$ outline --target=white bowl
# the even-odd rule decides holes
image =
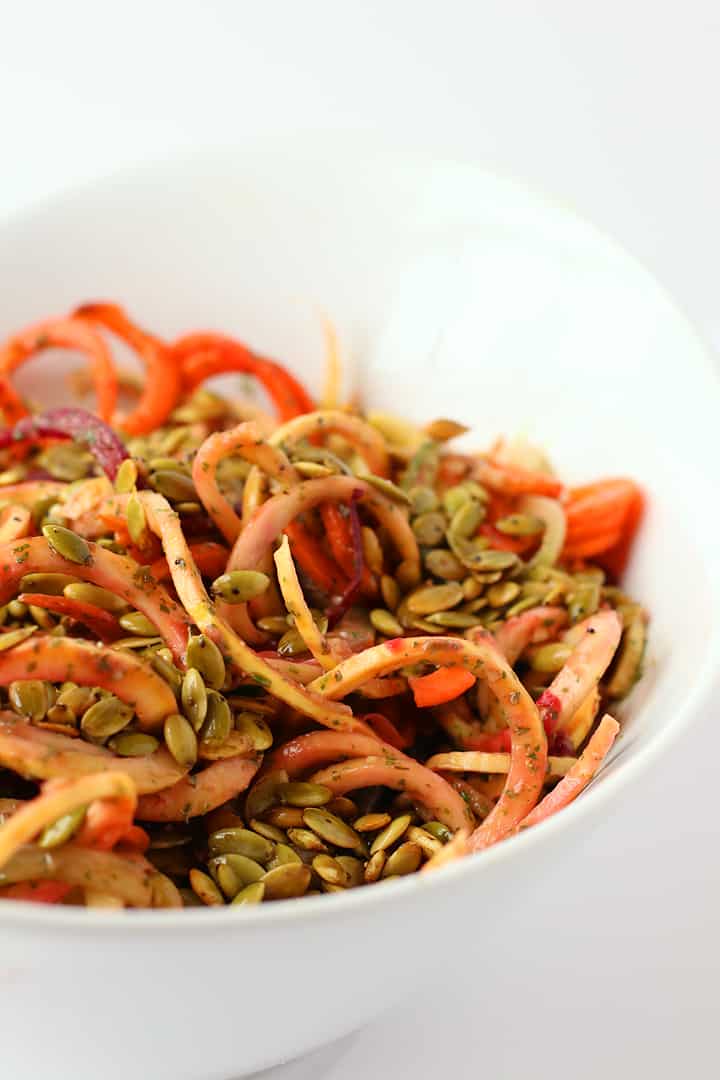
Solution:
[[[548,823],[442,873],[349,893],[246,910],[111,913],[0,903],[0,978],[3,1018],[3,1058],[13,1078],[57,1075],[67,1064],[77,1078],[152,1076],[157,1080],[224,1080],[297,1055],[365,1023],[434,971],[450,965],[479,926],[507,936],[513,903],[551,859],[572,859],[574,846],[603,814],[621,813],[626,784],[645,784],[648,765],[710,700],[720,649],[716,614],[720,607],[716,541],[720,516],[715,490],[720,392],[705,350],[686,320],[651,277],[610,241],[567,211],[473,167],[340,146],[287,140],[150,166],[77,189],[4,223],[0,233],[1,333],[86,299],[116,297],[152,328],[168,334],[202,326],[223,328],[291,364],[318,386],[322,352],[316,307],[331,313],[357,357],[356,378],[369,402],[414,417],[453,416],[476,425],[471,441],[484,446],[498,433],[524,431],[547,446],[564,474],[574,479],[624,472],[637,476],[650,492],[650,507],[627,582],[653,613],[649,672],[626,710],[629,720],[609,766],[581,799]],[[55,400],[59,391],[47,374],[55,358],[35,361],[22,376],[40,399]]]

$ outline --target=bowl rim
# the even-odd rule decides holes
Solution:
[[[235,911],[230,904],[223,908],[155,909],[112,911],[61,907],[8,900],[0,902],[0,929],[23,929],[29,936],[60,931],[84,938],[137,936],[139,940],[181,930],[185,936],[252,932],[304,920],[314,925],[319,920],[346,919],[358,913],[369,914],[379,905],[399,904],[422,893],[430,899],[459,887],[462,881],[489,871],[518,856],[528,847],[547,846],[561,830],[577,830],[595,809],[609,804],[666,750],[711,699],[720,677],[720,621],[705,645],[704,662],[694,674],[693,684],[666,729],[653,734],[641,754],[631,755],[599,785],[593,782],[578,800],[537,826],[485,850],[480,857],[463,858],[430,875],[412,875],[385,883],[385,889],[356,889],[330,896],[305,897],[300,905],[292,899]],[[639,271],[669,306],[707,363],[689,369],[707,382],[706,389],[720,406],[720,377],[702,335],[663,283],[616,239],[572,208],[516,179],[504,175],[470,159],[460,159],[416,149],[398,149],[368,137],[367,146],[377,154],[429,168],[435,165],[457,166],[493,181],[527,202],[534,210],[569,220],[605,246],[612,255]],[[230,145],[206,146],[197,151],[170,152],[113,169],[50,192],[0,216],[0,232],[31,221],[35,214],[62,208],[62,204],[99,188],[120,183],[139,183],[162,170],[199,169],[222,160],[239,166],[250,150],[259,146],[286,152],[300,141],[299,133],[281,135],[268,133]],[[302,148],[327,149],[327,133],[302,134]],[[346,145],[357,154],[357,140],[346,139]],[[711,434],[720,450],[720,431]]]

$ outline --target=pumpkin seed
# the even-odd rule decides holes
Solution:
[[[65,588],[74,583],[78,583],[80,580],[70,575],[50,573],[35,573],[26,575],[20,581],[20,592],[39,593],[58,596],[63,594]]]
[[[286,834],[280,829],[266,822],[253,818],[249,823],[252,830],[273,843],[284,843],[286,840]]]
[[[355,830],[362,833],[379,830],[387,826],[392,820],[391,816],[386,813],[383,812],[379,813],[370,813],[364,815],[352,823]]]
[[[133,636],[144,636],[153,637],[158,635],[157,627],[141,612],[135,611],[121,615],[118,621],[123,629]]]
[[[412,822],[412,814],[405,814],[397,817],[390,822],[375,838],[372,843],[370,850],[371,856],[379,851],[387,849],[402,837]]]
[[[541,533],[544,529],[544,523],[542,519],[534,515],[518,513],[514,513],[506,516],[500,519],[495,522],[495,528],[499,531],[507,535],[521,537],[532,536]]]
[[[301,477],[308,479],[323,478],[334,474],[336,470],[327,465],[324,465],[317,462],[307,461],[293,461],[294,467]]]
[[[259,881],[264,875],[266,871],[258,862],[246,856],[235,853],[228,853],[214,857],[208,861],[208,867],[215,878],[218,868],[224,865],[230,867],[242,886]]]
[[[126,612],[129,606],[124,599],[108,590],[90,583],[80,582],[68,578],[68,582],[61,591],[67,598],[90,604],[112,613]]]
[[[439,505],[438,497],[433,488],[420,485],[411,488],[408,492],[408,496],[412,515],[417,516],[421,514],[436,510]]]
[[[287,831],[287,836],[290,841],[298,847],[305,851],[309,851],[327,853],[328,849],[324,843],[315,833],[308,829],[304,828],[292,828]]]
[[[382,873],[383,878],[405,875],[415,872],[419,867],[422,860],[422,848],[416,843],[409,841],[402,844],[393,852],[388,857]]]
[[[309,868],[300,863],[288,863],[276,867],[268,871],[263,878],[265,889],[265,899],[272,901],[300,896],[307,890],[311,879],[311,872]]]
[[[261,572],[249,570],[236,570],[219,576],[212,584],[212,590],[215,596],[230,604],[241,604],[261,595],[266,591],[270,583],[269,577]]]
[[[343,819],[351,821],[358,816],[359,810],[355,802],[351,799],[345,796],[337,796],[330,801],[325,808],[330,812]]]
[[[448,581],[459,581],[465,577],[466,571],[462,564],[452,552],[443,548],[435,548],[425,553],[424,561],[427,571],[435,577]]]
[[[257,625],[259,629],[273,636],[278,636],[283,634],[287,631],[288,625],[286,616],[266,616],[258,620]]]
[[[407,606],[409,611],[418,615],[428,615],[440,611],[444,611],[461,603],[464,597],[461,586],[455,582],[451,582],[441,585],[427,586],[416,591],[407,598]]]
[[[467,499],[453,514],[447,531],[454,536],[466,539],[472,536],[477,530],[485,515],[484,507],[474,499]]]
[[[81,536],[63,526],[56,524],[47,524],[42,526],[42,532],[51,548],[55,553],[69,561],[79,564],[89,564],[92,560],[89,545]]]
[[[305,824],[327,842],[335,846],[352,850],[356,850],[364,854],[366,849],[364,839],[342,819],[323,808],[309,808],[303,811],[303,820]]]
[[[479,598],[483,590],[483,586],[477,579],[472,576],[467,576],[462,583],[463,594],[466,601],[471,601]]]
[[[233,727],[233,719],[231,711],[224,697],[215,690],[207,692],[207,710],[206,719],[200,731],[200,738],[202,742],[217,746],[222,745],[228,737]]]
[[[526,610],[537,605],[537,599],[533,597],[524,597],[517,601],[506,610],[505,615],[508,618],[521,613]]]
[[[28,614],[41,629],[51,630],[56,624],[48,611],[41,607],[31,604],[28,608]]]
[[[232,906],[250,905],[259,903],[263,900],[265,892],[265,885],[261,880],[250,884],[241,889],[236,895],[231,902]]]
[[[80,726],[83,732],[91,738],[102,740],[116,734],[129,724],[133,716],[133,710],[114,695],[111,694],[102,698],[83,713]]]
[[[215,881],[220,888],[225,898],[231,900],[235,897],[242,887],[240,881],[231,866],[226,863],[219,863],[216,868],[215,875]]]
[[[53,849],[69,841],[83,823],[86,812],[86,807],[82,806],[75,808],[44,828],[37,842],[39,847],[46,849]]]
[[[152,472],[156,472],[160,470],[167,470],[180,472],[185,475],[189,475],[189,470],[188,466],[178,459],[170,456],[158,456],[149,460],[148,465],[148,469]]]
[[[370,572],[376,575],[381,575],[383,571],[384,561],[382,548],[375,532],[370,528],[366,526],[361,526],[361,535],[363,554],[365,563]]]
[[[363,884],[363,872],[364,868],[361,860],[353,856],[347,855],[336,855],[335,860],[343,869],[349,877],[348,887],[355,887]]]
[[[291,781],[278,787],[277,794],[281,801],[287,805],[301,808],[325,806],[331,799],[333,792],[323,785],[299,781]]]
[[[147,651],[144,655],[149,657],[150,663],[155,672],[170,686],[176,696],[178,696],[181,690],[183,677],[180,671],[162,655],[158,652],[152,652]]]
[[[243,828],[231,827],[217,830],[210,835],[208,839],[209,849],[212,855],[228,854],[229,853],[242,855],[260,863],[268,863],[274,852],[274,844],[270,841],[254,832]]]
[[[377,850],[369,859],[365,865],[364,872],[364,879],[367,884],[378,881],[380,877],[387,861],[387,856],[384,850]]]
[[[387,610],[380,608],[371,609],[369,617],[371,624],[375,630],[384,635],[391,638],[403,636],[403,627],[393,615]]]
[[[443,505],[448,515],[451,519],[466,502],[473,500],[483,503],[487,501],[488,495],[484,488],[470,480],[448,488],[443,495]]]
[[[69,483],[86,477],[94,464],[94,457],[83,448],[74,443],[70,442],[50,447],[38,456],[37,463],[40,468],[44,468],[54,479],[64,481]]]
[[[473,569],[479,572],[488,571],[505,571],[516,567],[519,563],[518,556],[511,552],[492,549],[487,549],[477,553],[473,560]]]
[[[174,469],[161,469],[152,473],[149,478],[150,485],[157,491],[168,499],[174,502],[196,500],[197,494],[191,477],[177,469],[177,461]]]
[[[42,680],[25,680],[11,682],[8,689],[9,702],[15,712],[36,721],[43,719],[49,706],[48,688]]]
[[[98,699],[99,695],[98,691],[90,687],[72,684],[68,684],[63,687],[58,695],[56,705],[67,706],[75,715],[80,715]]]
[[[0,651],[4,651],[13,647],[30,636],[35,633],[36,627],[23,627],[8,631],[0,635]]]
[[[517,582],[509,581],[505,581],[492,585],[487,589],[486,596],[489,603],[492,607],[500,607],[510,603],[516,599],[520,594],[521,588]]]
[[[571,622],[577,622],[593,614],[598,610],[600,598],[601,587],[598,582],[589,582],[575,587],[568,597],[568,612]]]
[[[383,600],[387,609],[391,611],[395,610],[400,600],[400,590],[398,585],[394,578],[387,574],[383,574],[380,579],[380,589]]]
[[[117,554],[126,554],[126,548],[122,545],[107,537],[97,538],[96,545]]]
[[[196,669],[191,667],[186,672],[182,680],[181,691],[181,702],[184,713],[196,732],[200,730],[207,714],[207,691],[201,675]]]
[[[534,671],[553,674],[561,670],[573,650],[570,646],[562,642],[555,642],[540,646],[531,654],[531,666]]]
[[[304,640],[297,630],[291,629],[285,632],[278,642],[277,649],[281,656],[294,656],[301,655],[308,652],[308,648]]]
[[[302,862],[301,855],[286,843],[277,843],[274,854],[268,865],[269,869],[288,864],[297,864]]]
[[[126,458],[121,464],[118,469],[115,480],[115,491],[121,494],[130,494],[135,488],[138,476],[137,466],[135,462],[132,458]]]
[[[137,732],[139,733],[123,733],[110,738],[108,745],[112,751],[122,757],[135,757],[146,756],[156,751],[159,746],[159,742],[153,735]]]
[[[331,856],[327,854],[319,854],[313,858],[311,865],[313,869],[322,880],[332,885],[347,886],[350,882],[350,878],[348,874],[341,865]]]
[[[148,535],[147,519],[144,507],[137,494],[133,493],[128,500],[126,510],[126,521],[129,534],[133,543],[139,547],[143,547],[147,543]]]
[[[243,711],[236,714],[234,718],[234,728],[251,741],[253,749],[259,752],[269,749],[273,742],[273,737],[271,729],[261,716],[248,711]]]
[[[165,718],[163,728],[164,739],[168,749],[179,765],[189,769],[196,763],[198,754],[197,738],[192,726],[182,714],[174,713]]]
[[[443,418],[439,418],[426,425],[425,432],[429,437],[438,442],[446,442],[467,432],[470,430],[467,426],[452,420]]]
[[[416,826],[411,826],[407,832],[408,840],[417,844],[425,855],[429,858],[442,849],[443,843],[424,828]]]
[[[26,604],[16,599],[11,601],[7,606],[8,614],[14,619],[24,619],[28,613],[28,608]]]
[[[288,774],[283,770],[276,770],[266,774],[251,787],[245,800],[245,813],[248,820],[259,817],[272,806],[275,800],[275,793],[278,786],[288,781]],[[281,822],[270,822],[277,825],[282,828]]]
[[[360,478],[378,490],[386,497],[392,501],[404,505],[409,505],[411,501],[408,495],[405,491],[389,480],[374,474],[362,473]]]
[[[209,906],[215,906],[224,905],[224,900],[221,892],[211,877],[198,869],[194,868],[189,872],[189,879],[190,885],[193,891],[203,903]]]
[[[47,495],[38,499],[33,505],[32,512],[33,521],[36,527],[39,527],[52,507],[57,503],[57,497],[53,495]]]
[[[427,616],[427,622],[434,626],[435,628],[439,627],[447,629],[468,629],[477,625],[480,620],[476,615],[463,611],[445,611],[431,614]]]
[[[226,673],[224,659],[217,645],[204,634],[192,636],[188,642],[186,658],[188,667],[195,667],[202,676],[207,686],[219,690],[224,684]]]
[[[446,523],[443,514],[438,511],[428,511],[417,516],[412,522],[412,529],[419,544],[426,547],[435,547],[444,539]]]
[[[293,807],[273,807],[265,815],[267,821],[283,830],[291,827],[302,827],[304,823],[302,809]]]
[[[423,827],[425,831],[430,833],[434,837],[441,841],[443,844],[452,839],[452,831],[444,823],[433,820],[425,823]]]

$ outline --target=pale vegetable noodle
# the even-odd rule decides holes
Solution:
[[[610,713],[641,676],[649,618],[620,585],[643,510],[643,493],[632,480],[619,477],[569,488],[556,476],[545,453],[523,441],[498,441],[485,451],[456,452],[452,441],[472,424],[472,401],[460,419],[435,418],[419,426],[387,409],[367,412],[341,399],[342,367],[338,336],[326,322],[327,376],[320,405],[286,368],[225,335],[204,331],[173,340],[140,329],[117,304],[95,303],[24,329],[0,347],[0,752],[0,899],[111,909],[246,905],[349,890],[430,870],[482,851],[547,819],[579,795],[602,767],[620,728]],[[14,369],[48,347],[80,352],[89,366],[71,379],[76,393],[96,395],[96,409],[31,407],[13,386]],[[248,376],[264,389],[271,411],[248,399],[248,387],[220,396],[203,385],[217,374]],[[146,371],[141,381],[118,369],[108,331],[136,351]]]

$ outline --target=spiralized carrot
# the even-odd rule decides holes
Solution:
[[[189,544],[189,550],[200,573],[204,576],[211,578],[215,578],[223,573],[229,556],[229,550],[222,545],[213,541],[203,541]],[[164,555],[149,566],[150,575],[158,582],[163,582],[171,579],[170,569]]]
[[[163,423],[174,408],[181,389],[181,375],[167,345],[132,322],[120,305],[104,302],[85,303],[75,310],[75,316],[101,326],[117,335],[137,352],[145,367],[145,378],[139,401],[133,411],[121,419],[121,427],[130,434],[135,435],[149,432]]]
[[[18,367],[35,354],[49,348],[60,348],[80,351],[87,354],[90,362],[98,405],[98,412],[103,421],[109,423],[114,413],[117,397],[117,382],[114,365],[108,348],[100,336],[81,319],[61,317],[44,321],[31,326],[10,338],[0,349],[0,376],[8,376]]]
[[[0,686],[30,676],[54,682],[74,681],[82,685],[97,686],[110,690],[118,697],[135,708],[139,724],[143,730],[151,731],[160,727],[165,717],[176,711],[175,698],[167,683],[156,674],[149,665],[128,652],[93,644],[85,640],[45,635],[34,635],[12,648],[0,652]]]
[[[410,678],[410,684],[416,705],[421,708],[439,705],[458,697],[473,686],[477,678],[470,672],[461,668],[448,667],[420,677]]]
[[[56,596],[33,593],[21,593],[18,598],[21,602],[59,614],[69,616],[82,623],[106,645],[125,635],[116,617],[95,605],[63,596]]]
[[[542,495],[555,498],[562,492],[562,485],[552,477],[545,473],[532,471],[517,465],[495,463],[492,459],[484,460],[480,459],[475,467],[478,480],[492,490],[508,496],[531,495]]]

